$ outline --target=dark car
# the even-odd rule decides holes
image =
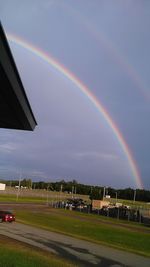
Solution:
[[[0,222],[11,222],[15,221],[15,216],[12,212],[8,211],[0,211]]]

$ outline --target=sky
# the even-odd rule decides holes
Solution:
[[[63,180],[69,181],[75,179],[80,183],[103,186],[109,186],[117,188],[142,188],[150,190],[150,143],[149,139],[150,133],[150,55],[149,51],[150,43],[150,2],[145,0],[122,1],[118,0],[111,1],[99,0],[28,0],[24,1],[14,0],[0,0],[0,19],[3,26],[22,81],[38,125],[33,132],[14,130],[0,129],[0,179],[9,179],[28,178],[34,180],[42,180],[47,182]]]

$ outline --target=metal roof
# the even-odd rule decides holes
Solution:
[[[27,97],[21,80],[15,63],[2,26],[0,22],[0,127],[5,128],[25,130],[33,130],[37,124],[29,102]]]

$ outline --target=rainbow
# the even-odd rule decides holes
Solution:
[[[61,64],[54,58],[48,54],[42,51],[41,49],[34,46],[31,43],[27,42],[19,37],[16,36],[11,34],[7,34],[8,40],[26,49],[46,62],[62,74],[74,84],[77,86],[82,93],[95,107],[102,115],[114,134],[124,153],[126,157],[132,173],[134,179],[135,185],[139,188],[143,189],[143,186],[139,171],[135,161],[130,150],[123,137],[121,133],[114,122],[109,114],[102,104],[95,96],[85,84],[80,80],[69,70]]]
[[[101,45],[104,49],[108,51],[110,55],[117,64],[122,67],[123,70],[127,73],[130,78],[134,83],[136,87],[140,92],[144,99],[145,100],[149,102],[150,100],[150,95],[148,92],[148,88],[146,88],[143,81],[140,77],[140,76],[135,70],[132,66],[127,60],[125,56],[119,51],[119,48],[114,45],[112,41],[101,32],[100,35],[93,27],[91,31],[92,34],[95,38]]]
[[[125,71],[136,86],[136,87],[141,93],[145,100],[149,102],[150,101],[150,97],[149,90],[144,83],[140,76],[129,62],[126,57],[122,54],[118,47],[113,42],[110,38],[103,33],[105,32],[100,31],[95,28],[95,25],[92,25],[91,21],[88,19],[82,14],[77,10],[65,3],[63,3],[63,6],[65,6],[65,10],[69,9],[68,10],[69,14],[71,13],[76,18],[77,18],[78,23],[80,22],[84,27],[104,49],[104,50],[108,50],[107,51],[113,60]]]

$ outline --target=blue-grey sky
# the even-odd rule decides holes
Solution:
[[[150,54],[149,50],[150,44],[150,2],[145,0],[122,1],[118,0],[111,1],[99,0],[31,0],[0,0],[0,18],[6,33],[13,35],[38,48],[45,53],[52,56],[59,64],[63,65],[87,86],[92,93],[103,106],[120,131],[132,154],[135,161],[145,189],[150,189],[150,143],[149,139],[150,133]],[[74,83],[51,65],[47,63],[36,55],[10,40],[9,43],[28,97],[38,124],[34,132],[0,129],[0,178],[7,179],[19,178],[21,172],[24,178],[29,177],[35,180],[55,181],[61,179],[70,180],[75,179],[79,182],[88,184],[117,187],[138,187],[126,156],[114,133],[104,117]]]

